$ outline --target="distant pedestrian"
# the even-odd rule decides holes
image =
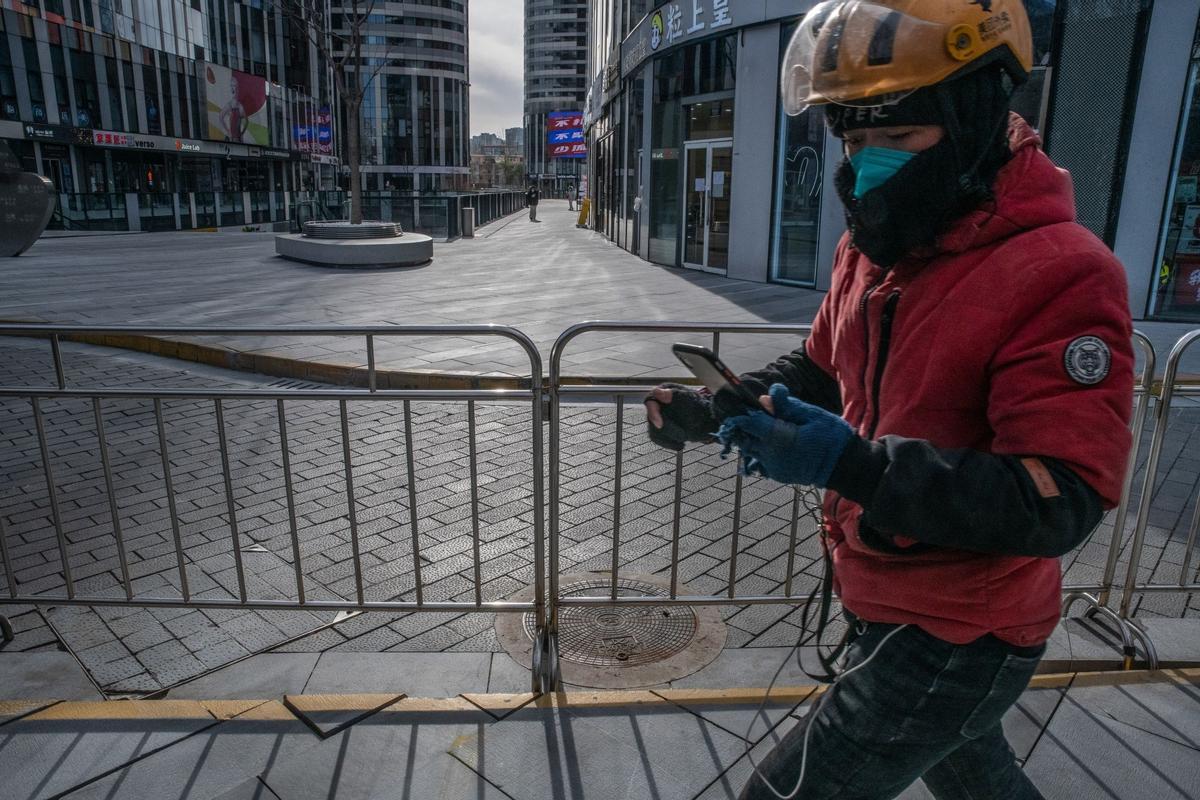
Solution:
[[[539,201],[540,195],[539,191],[536,185],[531,184],[527,190],[526,195],[527,204],[529,208],[529,217],[531,222],[538,222],[536,215],[537,207]]]
[[[576,184],[573,182],[569,184],[568,189],[567,196],[569,204],[569,211],[575,211],[575,202],[577,190]]]

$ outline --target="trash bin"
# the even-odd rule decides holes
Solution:
[[[474,238],[475,232],[475,209],[472,207],[463,207],[461,210],[461,234],[463,238]]]

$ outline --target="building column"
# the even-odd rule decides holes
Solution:
[[[1122,201],[1114,239],[1114,252],[1125,268],[1129,284],[1129,297],[1133,318],[1145,318],[1158,269],[1157,259],[1163,224],[1163,201],[1168,189],[1174,185],[1173,165],[1179,128],[1188,121],[1180,112],[1186,93],[1192,46],[1200,13],[1200,0],[1178,0],[1154,3],[1143,59],[1122,191]]]
[[[728,277],[763,282],[768,281],[772,216],[773,192],[761,188],[774,186],[774,154],[777,123],[778,95],[776,83],[762,78],[778,72],[780,28],[775,24],[742,30],[737,57],[737,76],[735,84],[732,172]]]

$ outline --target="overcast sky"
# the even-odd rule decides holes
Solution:
[[[469,0],[470,32],[469,50],[471,83],[470,90],[471,134],[490,132],[503,137],[505,128],[520,127],[523,123],[523,1],[519,0]]]

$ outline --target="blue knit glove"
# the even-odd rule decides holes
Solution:
[[[855,434],[853,428],[842,418],[823,409],[791,397],[785,385],[773,384],[769,392],[776,413],[772,416],[763,411],[753,411],[748,414],[727,418],[718,432],[718,438],[724,446],[723,456],[737,446],[743,457],[743,472],[748,475],[757,474],[785,484],[809,485],[824,488],[847,443]]]

